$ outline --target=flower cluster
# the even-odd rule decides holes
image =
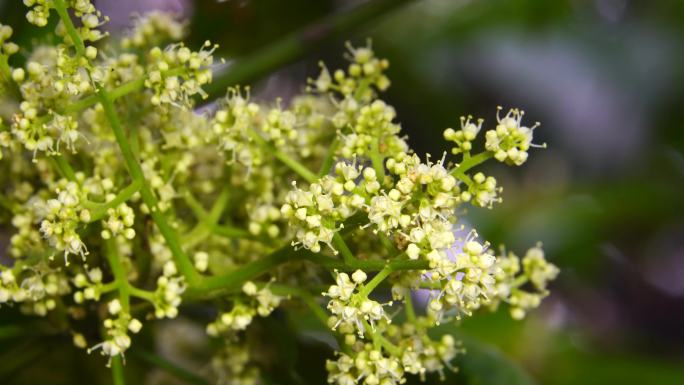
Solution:
[[[283,298],[275,295],[266,286],[260,289],[251,281],[247,281],[242,288],[242,292],[249,299],[247,303],[237,301],[233,307],[229,312],[223,313],[212,323],[207,326],[207,333],[211,336],[218,336],[222,334],[239,332],[246,329],[252,322],[253,318],[257,315],[261,317],[266,317],[272,313],[275,308],[279,306]]]
[[[11,269],[0,271],[0,304],[11,303],[20,303],[22,312],[26,314],[31,314],[39,316],[45,316],[49,311],[54,310],[57,305],[56,299],[70,292],[70,288],[64,277],[48,269],[42,267],[33,271],[17,272]]]
[[[456,145],[452,149],[452,154],[456,155],[469,153],[472,149],[472,143],[481,129],[484,119],[478,119],[476,124],[472,122],[473,116],[468,116],[467,118],[462,116],[460,119],[461,130],[454,130],[451,128],[446,129],[443,134],[445,140],[452,142]]]
[[[352,357],[344,353],[339,353],[336,361],[327,360],[326,367],[329,373],[328,382],[332,384],[346,385],[357,384],[372,385],[376,384],[389,385],[396,385],[404,382],[404,371],[401,363],[398,357],[384,355],[380,350],[376,349],[370,344],[364,344],[361,350]]]
[[[81,193],[78,184],[74,182],[69,182],[62,180],[61,186],[58,186],[58,194],[56,198],[47,200],[44,209],[43,219],[40,224],[40,231],[52,247],[64,252],[65,265],[69,263],[67,257],[71,254],[78,255],[84,258],[88,252],[87,248],[77,231],[77,227],[83,222],[88,222],[90,218],[89,210],[80,208],[80,197]]]
[[[220,349],[218,353],[214,355],[210,364],[218,385],[256,385],[260,383],[261,374],[258,367],[253,363],[249,348],[245,343],[234,343],[226,345]]]
[[[13,29],[8,25],[4,25],[0,23],[0,57],[2,57],[2,60],[7,60],[8,57],[14,54],[19,51],[19,46],[13,42],[9,41],[13,33]]]
[[[559,272],[558,268],[546,260],[540,244],[527,250],[522,260],[522,270],[520,258],[511,252],[498,257],[494,273],[498,296],[510,304],[510,311],[512,318],[521,319],[525,317],[526,313],[540,305],[542,299],[549,294],[547,288],[548,283],[556,278]],[[532,291],[522,288],[528,281],[531,285]]]
[[[497,294],[494,287],[495,283],[492,270],[496,260],[494,256],[487,250],[487,245],[483,245],[475,240],[470,234],[464,241],[462,247],[454,247],[443,252],[445,255],[439,258],[439,266],[436,270],[447,279],[439,281],[444,286],[437,296],[430,301],[427,310],[436,320],[441,320],[444,313],[451,308],[461,314],[472,315],[473,311],[488,303]]]
[[[386,60],[376,57],[370,45],[349,48],[347,68],[331,71],[325,65],[303,94],[267,103],[236,85],[220,100],[195,110],[197,99],[209,97],[202,88],[212,82],[215,46],[208,42],[195,51],[182,42],[186,24],[169,13],[156,12],[138,17],[116,44],[97,43],[108,35],[99,28],[108,21],[89,0],[25,0],[28,21],[38,26],[56,26],[48,43],[22,48],[22,66],[12,68],[8,59],[20,49],[9,40],[13,29],[0,24],[0,146],[2,150],[0,222],[10,232],[7,262],[0,263],[0,305],[16,306],[27,316],[39,316],[57,332],[71,336],[76,347],[87,347],[91,330],[103,330],[102,341],[90,349],[117,360],[133,345],[133,336],[156,319],[179,317],[182,300],[218,316],[205,329],[218,348],[211,362],[219,384],[258,384],[272,354],[255,354],[254,339],[270,346],[265,330],[276,307],[292,316],[306,305],[336,337],[341,351],[327,365],[330,384],[394,385],[406,382],[408,376],[442,375],[464,349],[450,334],[435,338],[434,326],[506,303],[513,318],[520,319],[540,304],[559,269],[547,261],[540,246],[532,247],[521,259],[512,253],[495,254],[462,220],[468,206],[491,208],[501,200],[502,189],[494,177],[474,169],[490,157],[513,166],[526,162],[534,128],[522,125],[523,112],[513,108],[488,131],[484,119],[461,118],[459,130],[445,129],[444,138],[454,146],[439,159],[414,153],[402,134],[395,109],[380,97],[389,84]],[[413,291],[427,290],[428,300],[413,302]],[[484,128],[484,149],[478,153],[478,135]],[[138,309],[153,309],[140,317]],[[325,309],[316,301],[326,299]]]
[[[317,79],[309,81],[317,91],[322,92],[334,91],[338,92],[346,97],[354,97],[366,100],[372,99],[373,95],[372,86],[381,92],[389,88],[390,82],[384,72],[389,66],[389,62],[385,59],[380,59],[376,57],[369,41],[365,47],[354,47],[349,43],[347,46],[349,53],[347,57],[350,63],[346,71],[339,69],[331,76],[330,71],[321,63],[322,70]]]
[[[167,12],[153,11],[136,18],[130,32],[120,41],[123,48],[135,48],[142,49],[144,48],[158,46],[167,41],[177,42],[184,38],[186,34],[186,24]]]
[[[374,328],[377,322],[390,320],[384,311],[383,304],[368,298],[366,293],[362,292],[367,276],[362,270],[357,270],[352,275],[351,280],[348,274],[336,272],[336,284],[332,285],[323,295],[331,298],[327,306],[333,315],[329,318],[328,322],[333,330],[338,329],[343,334],[353,334],[355,330],[359,336],[363,337],[366,330],[366,324],[370,324],[370,328]]]
[[[103,292],[103,274],[100,268],[96,267],[84,273],[78,273],[73,279],[74,287],[80,290],[74,292],[74,301],[79,304],[83,303],[86,300],[91,300],[98,301]]]
[[[522,119],[525,111],[517,109],[511,109],[502,119],[499,115],[501,108],[500,106],[497,111],[497,125],[495,129],[486,132],[486,141],[485,145],[486,149],[494,153],[494,157],[501,162],[504,162],[508,164],[520,166],[527,160],[529,148],[533,146],[532,142],[533,132],[535,128],[539,126],[539,122],[531,127],[522,126]]]
[[[102,354],[109,357],[115,357],[124,354],[131,344],[131,340],[128,333],[137,334],[141,329],[143,325],[140,321],[130,315],[130,313],[124,310],[121,303],[118,299],[114,299],[107,304],[107,309],[111,318],[105,319],[104,323],[106,340],[88,349],[88,353],[94,351],[101,349]]]
[[[182,299],[181,297],[186,288],[183,277],[178,275],[177,269],[175,265],[172,261],[167,261],[163,267],[163,274],[157,280],[157,287],[152,300],[155,309],[155,313],[156,318],[175,318],[178,314],[178,307],[180,306]]]
[[[261,111],[260,107],[255,103],[249,101],[249,91],[244,97],[239,89],[235,88],[228,91],[228,96],[225,98],[223,106],[216,111],[211,127],[217,138],[220,148],[230,153],[230,159],[238,162],[248,167],[259,166],[262,162],[262,155],[256,146],[253,145],[249,139],[250,132],[255,126]]]
[[[211,82],[211,72],[210,68],[213,62],[212,52],[217,48],[216,44],[212,47],[211,42],[205,41],[202,50],[195,52],[181,44],[171,46],[164,50],[157,47],[152,48],[149,53],[148,77],[145,82],[146,87],[153,90],[154,94],[150,100],[153,105],[169,104],[178,105],[189,105],[191,97],[197,94],[207,97],[201,87]]]
[[[108,208],[107,213],[108,217],[106,221],[103,221],[103,229],[101,235],[103,239],[108,239],[113,236],[122,235],[128,239],[133,239],[135,236],[135,231],[132,227],[135,220],[135,215],[133,209],[124,203],[122,203],[114,208]],[[115,198],[110,195],[107,200],[111,201]]]
[[[428,373],[439,373],[443,379],[445,368],[453,369],[451,363],[457,355],[465,352],[458,342],[451,335],[445,334],[439,340],[434,340],[429,337],[421,327],[422,324],[429,324],[429,320],[423,319],[417,319],[417,324],[407,323],[388,330],[388,335],[392,338],[398,341],[398,345],[403,351],[401,358],[401,362],[406,372],[419,376],[423,381]]]

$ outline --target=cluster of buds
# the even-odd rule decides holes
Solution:
[[[198,94],[205,98],[207,94],[200,88],[212,81],[211,66],[213,62],[212,52],[218,47],[206,41],[200,51],[193,51],[181,44],[171,46],[164,50],[157,47],[152,48],[149,53],[150,64],[147,69],[148,76],[145,82],[145,86],[153,91],[153,95],[150,100],[153,105],[178,105],[188,106],[192,104],[191,97]]]
[[[479,172],[472,177],[472,182],[468,187],[468,191],[461,194],[462,201],[469,201],[475,206],[487,208],[492,208],[494,203],[499,203],[503,200],[499,196],[503,189],[501,187],[497,187],[497,182],[495,178],[491,176],[485,176],[483,173]]]
[[[87,350],[89,353],[100,349],[102,354],[111,358],[124,354],[131,344],[131,339],[128,334],[130,332],[136,335],[142,328],[142,323],[137,319],[132,317],[129,312],[124,310],[119,299],[114,299],[107,304],[107,308],[110,318],[105,319],[103,324],[105,329],[106,339],[102,342]]]
[[[537,123],[531,127],[522,126],[522,119],[525,111],[517,109],[511,109],[502,119],[499,115],[501,108],[500,106],[497,111],[497,125],[495,129],[486,132],[486,141],[485,146],[487,150],[493,152],[496,159],[507,164],[520,166],[527,160],[529,147],[535,146],[532,143],[534,129],[540,125]]]
[[[555,265],[547,261],[541,246],[541,244],[527,250],[522,260],[522,270],[521,267],[520,258],[511,252],[498,256],[493,276],[496,280],[496,289],[499,297],[510,305],[510,314],[515,319],[523,319],[527,312],[539,306],[542,299],[548,295],[547,284],[557,277],[559,270]],[[532,290],[527,290],[522,288],[527,282],[531,283]],[[494,305],[498,304],[497,300]]]
[[[50,13],[50,1],[46,0],[25,0],[24,3],[29,9],[26,15],[28,22],[37,26],[42,27],[47,25]]]
[[[93,86],[89,79],[83,62],[77,57],[72,56],[65,47],[50,47],[44,46],[34,51],[27,62],[26,69],[18,68],[12,72],[12,77],[19,85],[23,100],[20,104],[20,111],[13,116],[12,133],[15,139],[24,145],[27,150],[35,152],[44,152],[49,155],[61,152],[59,146],[63,143],[69,151],[76,152],[76,143],[82,135],[78,130],[78,120],[72,116],[62,115],[56,112],[75,98],[93,90]]]
[[[175,265],[172,261],[167,261],[163,267],[163,274],[157,280],[157,287],[152,301],[155,309],[155,317],[160,319],[163,318],[175,318],[178,314],[178,309],[182,300],[182,295],[186,288],[184,278],[178,275],[177,269]]]
[[[356,332],[362,338],[367,331],[364,324],[369,323],[371,328],[374,328],[377,322],[385,321],[390,322],[390,318],[386,314],[384,310],[383,305],[378,302],[368,298],[366,294],[359,291],[363,289],[367,276],[362,270],[357,270],[352,274],[351,279],[348,274],[341,272],[336,272],[336,284],[332,285],[323,295],[331,298],[326,307],[333,313],[328,322],[333,330],[339,329],[340,333],[348,335]]]
[[[423,256],[429,259],[434,264],[438,258],[433,257],[437,251],[450,247],[455,241],[452,228],[455,220],[454,210],[460,202],[460,190],[456,178],[449,174],[441,161],[437,163],[422,163],[417,156],[400,153],[393,158],[388,159],[386,163],[388,169],[396,181],[384,198],[378,197],[372,200],[368,213],[370,222],[379,230],[397,238],[407,241],[406,252],[410,259],[417,259]]]
[[[140,17],[118,46],[103,47],[104,56],[91,44],[107,34],[97,30],[106,20],[88,0],[26,0],[29,21],[39,26],[56,25],[57,46],[39,46],[28,53],[25,67],[12,69],[8,60],[19,48],[8,40],[13,30],[0,24],[0,77],[12,91],[0,93],[0,147],[10,160],[4,167],[0,221],[10,216],[15,232],[10,239],[11,266],[0,265],[0,304],[15,303],[27,314],[45,316],[55,309],[68,309],[70,327],[96,313],[104,323],[105,340],[94,347],[110,358],[124,355],[143,324],[130,314],[131,302],[142,301],[155,306],[148,319],[176,318],[185,289],[206,294],[211,286],[226,283],[226,289],[242,286],[239,293],[217,290],[210,294],[227,295],[232,307],[207,326],[206,332],[227,342],[214,361],[219,384],[259,384],[260,374],[243,339],[260,332],[256,317],[268,317],[283,302],[282,291],[304,296],[320,289],[309,282],[326,282],[331,265],[354,273],[334,272],[334,281],[325,293],[329,326],[339,339],[343,353],[327,364],[330,384],[394,385],[406,382],[406,375],[442,374],[462,348],[450,335],[434,340],[430,329],[451,316],[472,315],[476,309],[508,302],[513,318],[521,318],[547,295],[547,285],[559,272],[536,246],[520,258],[511,253],[497,257],[471,234],[460,240],[456,228],[463,203],[492,208],[502,191],[493,177],[470,170],[489,157],[517,166],[526,161],[535,127],[522,126],[522,111],[515,109],[498,119],[496,128],[486,133],[484,153],[470,155],[484,121],[463,117],[459,130],[448,129],[443,133],[459,163],[420,157],[411,150],[401,132],[394,108],[377,97],[390,85],[385,73],[389,62],[375,56],[370,46],[348,49],[349,67],[331,73],[325,66],[306,94],[297,96],[288,104],[251,102],[249,93],[232,88],[225,99],[199,113],[193,110],[195,98],[208,96],[201,88],[211,82],[214,46],[208,42],[195,52],[180,42],[186,26],[169,14],[159,12]],[[407,321],[397,325],[377,292],[386,279]],[[431,290],[425,313],[413,309],[411,291],[423,288]],[[70,253],[85,257],[89,250],[95,253],[81,266],[68,266]],[[258,276],[296,288],[247,281]],[[76,346],[87,346],[84,335],[71,330]],[[64,253],[65,263],[50,259],[55,251]],[[50,15],[62,18],[60,23],[47,23]],[[307,252],[288,250],[288,243]],[[360,220],[361,228],[349,229]],[[288,262],[281,268],[270,264]]]
[[[278,147],[282,147],[296,139],[298,131],[297,130],[297,116],[292,112],[288,110],[284,110],[279,106],[271,109],[265,116],[261,129],[265,136]],[[279,100],[277,104],[281,104]]]
[[[177,42],[184,38],[186,34],[186,23],[179,20],[168,12],[152,11],[135,19],[133,26],[127,35],[122,39],[121,43],[122,47],[127,48],[143,49],[144,48],[158,46],[167,41]]]
[[[74,15],[81,19],[81,25],[77,31],[83,42],[95,42],[105,37],[107,34],[96,29],[108,21],[108,17],[103,17],[99,10],[96,9],[90,0],[71,0],[69,5],[74,13]],[[95,47],[90,46],[86,48],[92,52],[85,52],[89,59],[94,59],[95,53]],[[74,44],[74,42],[70,42],[70,37],[67,36],[66,31],[59,28],[57,32],[64,37],[65,41]]]
[[[108,217],[107,220],[103,221],[103,228],[101,235],[103,239],[110,239],[111,237],[121,235],[130,240],[135,237],[135,230],[131,227],[134,225],[135,217],[134,210],[123,202],[114,208],[107,209],[107,213]],[[109,195],[108,200],[114,199]]]
[[[218,385],[257,385],[261,383],[261,374],[258,367],[252,361],[249,347],[246,343],[235,342],[226,344],[212,357],[211,368]]]
[[[257,124],[261,110],[258,104],[249,101],[249,92],[244,97],[238,88],[229,89],[227,97],[223,100],[223,105],[217,110],[211,123],[212,130],[217,139],[220,149],[227,151],[230,155],[230,159],[251,168],[253,166],[259,166],[263,160],[263,156],[257,147],[250,141],[250,132]]]
[[[57,303],[55,299],[70,292],[70,288],[65,276],[49,270],[42,269],[33,271],[28,271],[17,273],[11,269],[0,271],[0,305],[6,303],[20,303],[22,313],[40,316],[45,316],[49,311],[54,309]]]
[[[26,291],[22,289],[17,282],[14,272],[10,269],[0,271],[0,304],[4,304],[11,301],[16,303],[23,302],[27,297]]]
[[[81,209],[80,200],[81,193],[79,185],[75,182],[66,182],[62,183],[58,188],[58,194],[56,198],[47,200],[44,209],[45,210],[44,217],[40,224],[40,230],[44,237],[49,241],[50,245],[56,249],[64,252],[65,264],[69,264],[68,257],[70,254],[79,255],[84,259],[88,252],[86,247],[77,231],[77,227],[82,223],[87,223],[90,219],[90,215],[89,211],[85,209]]]
[[[483,245],[474,239],[474,233],[470,233],[461,247],[456,246],[445,251],[440,252],[441,256],[438,260],[430,263],[439,264],[434,270],[439,273],[440,281],[445,287],[429,302],[427,310],[434,320],[441,320],[445,312],[452,309],[457,312],[457,319],[460,314],[471,315],[473,311],[490,302],[493,297],[497,294],[495,288],[495,279],[493,275],[493,269],[496,259],[488,250],[488,245]]]
[[[363,168],[354,164],[340,162],[335,165],[335,174],[322,177],[318,182],[310,184],[308,190],[298,189],[294,183],[294,189],[289,192],[281,209],[283,216],[296,226],[297,230],[295,235],[297,240],[292,242],[294,246],[299,245],[314,252],[321,251],[321,243],[326,244],[337,254],[331,243],[334,235],[339,229],[338,224],[351,216],[357,211],[365,206],[369,196],[378,192],[380,186],[375,171],[371,168]]]
[[[338,353],[338,358],[334,361],[329,359],[326,363],[326,367],[328,371],[328,383],[332,384],[343,385],[363,384],[364,385],[397,385],[405,382],[403,366],[399,358],[393,355],[385,355],[381,350],[374,348],[371,343],[361,344],[359,348],[350,355],[343,353]]]
[[[472,120],[473,116],[468,116],[467,118],[462,116],[460,119],[461,130],[453,130],[452,128],[448,128],[443,132],[444,139],[454,143],[455,145],[452,149],[452,154],[456,155],[461,154],[468,154],[472,149],[472,141],[474,141],[481,128],[484,121],[483,119],[478,119],[475,124]]]
[[[9,40],[13,33],[13,30],[10,26],[4,25],[0,23],[0,56],[1,60],[7,60],[8,57],[14,54],[19,51],[19,46]]]
[[[279,306],[283,298],[272,293],[267,286],[260,289],[251,281],[247,281],[242,287],[242,292],[246,297],[248,301],[245,303],[237,300],[231,310],[220,315],[217,320],[209,324],[206,329],[208,335],[212,336],[216,336],[238,332],[246,329],[252,322],[255,316],[266,317],[272,313],[275,308]]]
[[[338,119],[335,124],[349,127],[349,129],[341,129],[339,133],[342,143],[337,153],[348,159],[354,156],[368,157],[372,149],[372,141],[377,141],[378,151],[388,154],[393,154],[409,150],[406,142],[398,136],[401,127],[393,121],[396,115],[395,109],[380,100],[376,100],[371,104],[355,109],[347,122]],[[345,107],[345,111],[349,111],[355,103],[350,101]]]
[[[78,290],[73,293],[74,301],[78,304],[82,304],[85,300],[99,301],[100,297],[103,292],[103,275],[101,269],[96,267],[87,271],[84,273],[78,273],[73,279],[73,284]]]
[[[280,228],[277,223],[281,219],[282,215],[278,208],[270,204],[261,204],[249,211],[250,215],[250,221],[248,225],[248,230],[251,234],[256,236],[264,234],[271,238],[276,238],[281,232]]]
[[[176,191],[171,181],[165,178],[161,163],[158,157],[150,155],[146,160],[142,162],[141,167],[146,179],[149,180],[150,186],[157,195],[159,199],[157,203],[157,208],[162,212],[166,212],[172,205],[172,201],[176,196]],[[149,213],[150,208],[143,204],[142,207],[142,212]]]
[[[445,368],[452,369],[451,362],[457,355],[464,353],[464,350],[459,342],[455,340],[453,336],[446,334],[442,336],[438,340],[434,340],[427,335],[425,326],[429,326],[430,320],[423,317],[415,319],[415,323],[411,322],[400,325],[392,325],[388,327],[387,334],[390,339],[397,342],[397,346],[401,349],[401,362],[406,372],[412,374],[420,376],[421,380],[425,380],[426,374],[437,372],[443,380]]]
[[[389,66],[389,62],[385,59],[380,59],[376,57],[369,42],[366,47],[354,47],[349,44],[347,46],[349,53],[347,58],[350,62],[346,72],[340,69],[336,70],[331,77],[330,71],[321,63],[322,69],[318,79],[308,81],[319,92],[325,93],[335,91],[346,97],[354,97],[366,101],[370,100],[374,95],[373,87],[380,91],[386,90],[390,85],[390,81],[384,73]]]

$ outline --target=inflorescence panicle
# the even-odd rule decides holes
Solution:
[[[407,375],[425,376],[454,369],[464,349],[452,335],[437,337],[428,332],[437,325],[505,305],[517,320],[539,305],[559,269],[548,261],[539,243],[520,257],[509,251],[497,252],[461,219],[469,205],[492,209],[502,200],[502,190],[494,177],[473,169],[490,157],[509,165],[523,165],[533,147],[533,134],[539,123],[527,127],[522,109],[498,110],[493,128],[485,119],[461,116],[459,129],[446,128],[442,136],[452,145],[451,154],[435,158],[413,152],[401,130],[395,109],[380,98],[389,85],[387,60],[376,57],[370,42],[360,48],[347,44],[347,68],[332,70],[321,63],[320,75],[309,80],[306,91],[288,101],[264,102],[250,95],[250,88],[235,86],[211,106],[197,113],[195,105],[209,95],[202,89],[212,81],[216,45],[207,41],[197,49],[185,45],[186,23],[163,11],[134,17],[134,26],[121,37],[108,37],[101,27],[108,19],[88,0],[25,0],[27,21],[40,27],[54,25],[60,44],[25,47],[27,63],[15,67],[11,27],[0,24],[0,101],[7,106],[0,111],[0,161],[4,163],[2,213],[13,231],[8,248],[12,263],[0,266],[0,305],[17,305],[25,314],[42,317],[56,311],[67,315],[64,327],[76,346],[119,359],[134,343],[134,336],[153,319],[177,318],[182,302],[216,297],[217,318],[206,326],[206,333],[219,342],[210,366],[221,384],[257,384],[260,376],[247,331],[278,309],[298,311],[297,301],[306,305],[338,339],[340,352],[326,364],[331,384],[391,385],[405,383]],[[85,319],[100,319],[102,335],[94,335],[81,325]],[[412,293],[423,291],[427,301],[414,301]]]

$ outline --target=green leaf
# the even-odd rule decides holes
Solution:
[[[495,346],[468,335],[466,335],[453,324],[447,324],[433,329],[436,335],[450,334],[462,342],[466,352],[458,357],[451,363],[459,369],[457,373],[449,374],[447,383],[475,385],[535,385],[536,383],[528,373],[516,362]]]
[[[457,358],[456,362],[460,369],[456,376],[465,378],[465,383],[475,385],[534,385],[535,381],[525,371],[519,364],[508,357],[495,346],[484,343],[473,338],[468,338],[461,336],[467,353],[459,359]]]

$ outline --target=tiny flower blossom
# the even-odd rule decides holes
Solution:
[[[372,328],[378,321],[389,321],[389,317],[385,313],[383,305],[376,301],[372,300],[361,294],[355,292],[359,287],[363,287],[363,283],[367,277],[361,270],[357,270],[350,279],[348,274],[341,272],[336,272],[336,284],[331,286],[323,295],[331,298],[327,306],[333,315],[329,320],[334,330],[340,327],[340,330],[355,329],[361,337],[366,330],[363,322],[369,322]]]
[[[212,77],[210,67],[213,62],[212,52],[218,47],[206,41],[200,51],[194,52],[181,44],[172,46],[163,51],[157,47],[153,48],[149,53],[151,63],[147,66],[149,75],[145,82],[145,86],[155,92],[150,101],[154,105],[168,104],[175,105],[189,105],[191,96],[198,94],[206,98],[206,94],[201,87],[211,82]],[[171,73],[170,70],[178,70],[179,74]]]
[[[471,122],[473,116],[463,117],[460,118],[461,129],[456,131],[451,128],[446,129],[443,134],[444,138],[448,141],[452,142],[456,145],[452,149],[452,153],[455,155],[463,153],[469,153],[472,149],[472,141],[474,140],[481,129],[484,119],[478,119],[476,123]]]
[[[71,254],[79,255],[83,258],[89,253],[76,230],[77,227],[80,223],[80,193],[78,185],[74,182],[67,182],[59,192],[57,198],[47,200],[45,207],[45,216],[40,225],[40,231],[53,247],[64,252],[65,263],[68,265],[68,256]]]
[[[528,158],[528,149],[533,146],[532,139],[534,129],[540,125],[537,123],[531,127],[522,126],[522,119],[525,111],[515,109],[511,109],[502,119],[499,115],[501,108],[500,106],[497,111],[497,125],[495,130],[490,130],[486,132],[486,141],[485,146],[488,150],[493,152],[496,159],[507,164],[522,165]]]
[[[236,303],[230,311],[220,314],[216,321],[209,324],[206,329],[208,335],[216,337],[223,334],[239,332],[246,329],[252,322],[254,316],[266,317],[272,313],[276,307],[280,305],[282,298],[273,294],[266,286],[260,289],[251,281],[247,281],[242,288],[242,292],[250,299],[249,303],[244,303],[240,302]]]

